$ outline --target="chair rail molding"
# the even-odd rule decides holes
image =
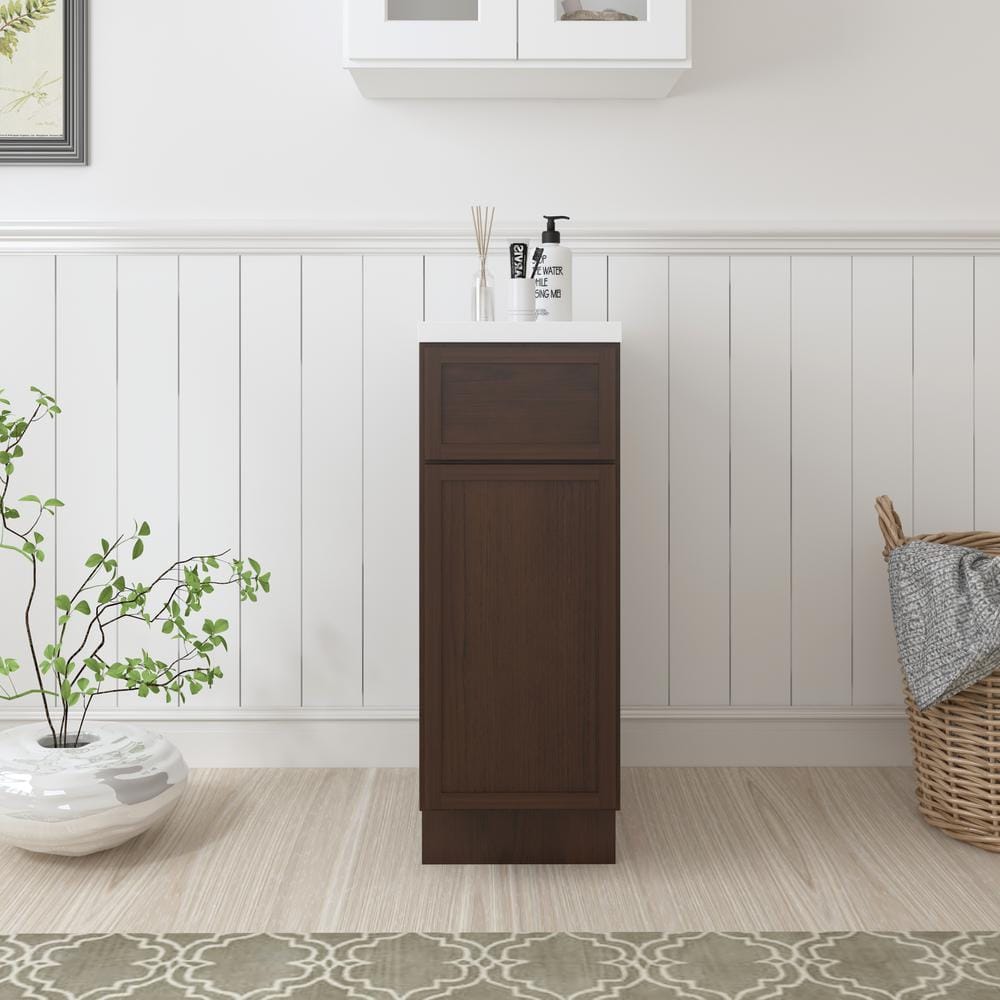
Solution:
[[[403,225],[394,227],[302,222],[237,223],[161,222],[126,223],[54,222],[13,222],[0,225],[0,252],[29,253],[282,253],[449,254],[471,250],[472,232],[466,225]],[[833,223],[829,222],[790,223],[777,221],[729,223],[707,222],[662,223],[643,227],[627,222],[575,227],[565,242],[579,252],[624,254],[695,253],[881,254],[885,253],[932,254],[1000,253],[1000,222]],[[539,227],[533,221],[504,227],[495,234],[497,247]]]

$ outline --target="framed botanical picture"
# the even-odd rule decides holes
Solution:
[[[0,0],[0,162],[29,164],[50,163],[82,164],[86,162],[86,0]]]

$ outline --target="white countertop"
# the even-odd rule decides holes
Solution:
[[[419,324],[419,339],[422,343],[622,343],[622,324],[618,322],[593,322],[585,321],[518,323],[506,322],[480,323],[470,322],[427,322]]]

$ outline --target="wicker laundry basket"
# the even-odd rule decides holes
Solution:
[[[928,823],[952,837],[986,850],[1000,853],[1000,670],[951,698],[924,711],[919,710],[906,690],[906,708],[915,763],[919,809]],[[906,537],[890,498],[882,495],[876,501],[879,524],[885,542],[884,557],[908,540],[917,539],[978,549],[994,556],[1000,556],[1000,535],[982,532],[926,534]]]

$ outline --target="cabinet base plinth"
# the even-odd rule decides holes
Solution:
[[[422,862],[427,864],[615,864],[615,811],[611,810],[434,810],[422,812]]]

